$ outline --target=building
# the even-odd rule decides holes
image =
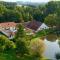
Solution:
[[[39,22],[39,21],[34,20],[32,21],[26,22],[24,26],[28,28],[33,30],[33,32],[37,32],[44,29],[48,29],[49,27],[44,23]]]
[[[16,31],[14,32],[10,30],[3,30],[1,31],[0,31],[2,34],[3,35],[4,35],[10,39],[13,39],[16,33]]]
[[[17,24],[13,22],[3,22],[5,23],[0,23],[0,32],[2,33],[10,39],[14,38],[15,34],[17,31],[16,26]]]
[[[3,22],[5,23],[0,23],[0,31],[3,30],[8,30],[15,31],[16,29],[16,23],[12,22]]]
[[[44,29],[49,29],[49,27],[44,23],[43,22],[39,28],[38,28],[36,32]]]

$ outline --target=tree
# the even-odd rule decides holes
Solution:
[[[3,19],[4,22],[4,14],[7,9],[6,8],[4,5],[0,4],[0,21],[1,23]]]
[[[0,15],[4,13],[6,9],[6,7],[4,5],[0,4]]]
[[[50,14],[54,14],[57,8],[57,2],[53,1],[51,1],[47,3],[46,6],[47,9],[46,10],[47,15]]]
[[[60,30],[60,13],[59,15],[60,11],[59,9],[55,12],[57,12],[58,19],[57,17],[56,24],[57,30]]]
[[[2,52],[11,50],[16,48],[16,46],[14,42],[9,40],[8,38],[2,35],[0,35],[0,53],[2,50]]]
[[[28,50],[26,44],[26,40],[25,35],[26,37],[23,26],[24,25],[20,24],[15,38],[16,42],[17,49],[16,47],[17,54],[20,54],[22,56],[28,52]]]
[[[43,20],[43,15],[42,11],[38,10],[40,9],[35,9],[33,15],[33,17],[35,20],[43,22],[44,18]]]
[[[13,10],[8,10],[6,11],[5,11],[4,15],[5,21],[4,22],[8,21],[13,22],[11,21],[18,22],[19,22],[20,14],[17,12]]]
[[[42,57],[42,53],[44,52],[45,46],[43,40],[39,39],[40,40],[36,39],[34,40],[32,40],[30,44],[30,50],[31,54],[35,56],[43,58]]]
[[[57,17],[56,14],[49,14],[45,19],[45,21],[44,21],[47,25],[51,27],[56,26]]]
[[[6,6],[7,9],[11,9],[11,10],[15,8],[17,4],[16,2],[4,2],[2,3],[5,7]]]

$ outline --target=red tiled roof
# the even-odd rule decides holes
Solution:
[[[12,22],[3,22],[5,23],[0,23],[0,27],[15,27],[16,25],[16,23]]]

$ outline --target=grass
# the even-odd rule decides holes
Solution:
[[[16,55],[12,55],[12,52],[11,54],[1,53],[0,54],[0,60],[48,60],[46,59],[40,59],[36,57],[30,56],[26,56],[17,58]]]
[[[0,52],[0,60],[21,60],[19,59],[18,59],[16,55],[15,50],[10,50],[12,51],[8,50],[10,51]]]
[[[16,55],[11,53],[0,53],[0,60],[17,60]]]
[[[11,52],[11,54],[1,53],[0,54],[0,60],[36,60],[38,59],[28,56],[26,56],[17,58],[15,54],[14,56]]]
[[[55,30],[49,29],[45,29],[47,30],[44,30],[37,32],[33,39],[36,38],[42,38],[43,41],[46,37],[48,39],[46,40],[52,41],[52,42],[56,40],[58,37]]]
[[[44,30],[42,30],[36,33],[34,37],[34,38],[41,37],[45,36],[51,32],[53,30],[46,29]]]

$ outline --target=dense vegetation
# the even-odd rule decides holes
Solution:
[[[18,6],[16,5],[18,4],[14,3],[9,2],[11,3],[7,2],[0,2],[0,22],[13,21],[18,22],[22,20],[27,21],[33,20],[34,19],[39,21],[44,22],[45,18],[49,16],[51,15],[49,14],[55,14],[59,16],[59,12],[60,4],[59,2],[55,2],[51,1],[52,2],[49,2],[43,6],[42,5],[37,7],[27,6],[26,7],[22,6]],[[53,18],[54,18],[54,17],[53,16]]]
[[[51,1],[49,2],[42,6],[42,5],[36,7],[28,6],[19,6],[14,2],[10,3],[12,2],[0,2],[0,22],[6,22],[11,21],[15,22],[28,21],[35,20],[39,21],[44,22],[49,26],[52,27],[57,26],[57,29],[59,29],[60,25],[59,27],[60,23],[60,1]],[[52,21],[52,22],[51,23],[51,21]]]
[[[24,7],[26,6],[17,6],[16,3],[14,3],[8,2],[10,3],[6,2],[0,2],[0,22],[6,22],[10,21],[17,22],[21,22],[26,21],[24,22],[28,21],[35,20],[43,22],[47,24],[50,28],[49,30],[44,30],[37,32],[35,36],[33,37],[33,36],[27,36],[25,31],[24,30],[24,26],[23,25],[19,25],[18,28],[19,28],[14,39],[10,40],[4,36],[2,36],[4,35],[0,36],[0,59],[3,60],[45,60],[41,58],[43,58],[42,54],[44,50],[44,45],[43,41],[37,40],[32,40],[32,37],[34,38],[36,37],[40,37],[48,35],[51,33],[59,35],[60,33],[59,34],[60,30],[60,2],[56,1],[58,2],[54,1],[51,1],[46,4],[47,5],[35,7],[29,6]]]

